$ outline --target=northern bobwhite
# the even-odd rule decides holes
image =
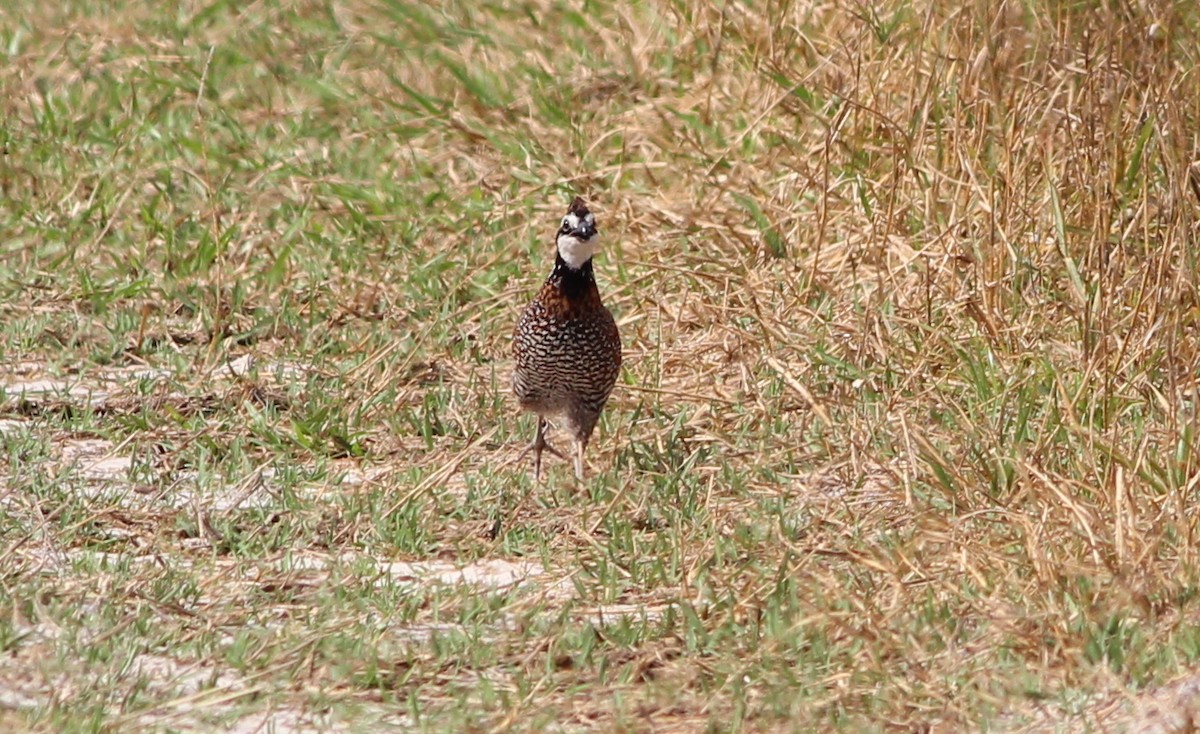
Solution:
[[[619,331],[610,312],[602,303],[593,272],[593,260],[600,240],[594,217],[580,197],[574,198],[556,234],[557,255],[554,268],[534,300],[526,307],[515,328],[513,388],[522,409],[538,414],[536,436],[520,457],[533,450],[535,479],[540,479],[542,452],[547,451],[561,458],[566,458],[545,441],[548,418],[568,430],[576,440],[575,467],[577,478],[583,479],[583,455],[602,410],[614,386],[622,362]]]

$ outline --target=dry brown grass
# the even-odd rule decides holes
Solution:
[[[560,3],[393,3],[215,5],[24,8],[0,22],[10,52],[0,84],[3,141],[0,336],[10,393],[0,434],[4,500],[0,723],[47,728],[303,726],[609,730],[1152,730],[1135,697],[1190,675],[1196,666],[1199,306],[1197,265],[1200,14],[1186,2],[762,3],[589,3],[586,14]],[[609,242],[597,269],[624,336],[627,368],[596,441],[589,486],[573,487],[565,470],[533,488],[512,460],[523,435],[506,394],[510,324],[548,263],[546,236],[570,192],[588,196]],[[443,586],[445,567],[495,569],[535,559],[527,580]],[[121,657],[226,683],[123,684]],[[1188,685],[1164,688],[1166,731],[1191,731],[1194,705]],[[60,390],[20,397],[21,384],[66,379]],[[122,479],[100,476],[95,459],[116,460]],[[98,597],[93,616],[69,611]]]

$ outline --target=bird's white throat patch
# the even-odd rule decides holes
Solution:
[[[569,234],[560,235],[557,239],[557,247],[559,253],[568,266],[575,270],[580,269],[587,261],[593,257],[598,250],[600,237],[598,233],[585,240]]]

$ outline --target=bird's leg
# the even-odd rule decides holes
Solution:
[[[583,469],[584,465],[583,458],[587,443],[587,439],[583,439],[576,442],[575,468],[577,479],[581,481],[583,480]]]
[[[548,423],[545,419],[539,416],[537,430],[534,442],[530,445],[534,452],[534,471],[535,481],[540,481],[542,452],[544,450],[560,458],[565,460],[565,456],[551,445],[545,439],[545,433]]]
[[[532,449],[534,456],[534,475],[535,481],[540,481],[542,451],[546,451],[560,458],[565,458],[562,453],[546,442],[545,437],[545,430],[547,425],[547,421],[539,415],[535,438],[532,443],[525,447],[517,459],[519,463]]]

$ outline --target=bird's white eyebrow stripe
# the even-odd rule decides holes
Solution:
[[[585,224],[594,227],[595,225],[595,217],[589,212],[581,219],[576,213],[568,213],[564,218],[564,223],[568,225],[571,229],[576,229]]]

